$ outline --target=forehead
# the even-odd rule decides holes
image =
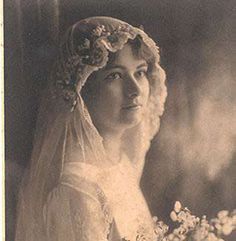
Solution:
[[[142,64],[146,63],[145,59],[139,56],[137,52],[133,50],[131,45],[128,43],[124,45],[124,46],[121,50],[117,51],[114,58],[111,62],[107,64],[106,68],[112,68],[116,66],[122,66],[128,68],[133,68],[137,67],[141,64]]]

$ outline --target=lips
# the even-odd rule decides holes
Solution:
[[[143,106],[140,104],[128,104],[130,105],[123,106],[122,109],[127,110],[136,110],[141,108]]]

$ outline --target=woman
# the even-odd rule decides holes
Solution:
[[[117,19],[106,17],[93,17],[81,21],[73,25],[67,32],[61,44],[60,53],[51,74],[48,88],[43,97],[37,125],[35,141],[29,173],[24,182],[21,194],[16,234],[16,241],[49,241],[132,240],[158,240],[158,234],[139,186],[145,155],[149,147],[149,143],[159,128],[159,118],[162,114],[166,93],[164,72],[159,65],[159,54],[157,46],[143,31]]]

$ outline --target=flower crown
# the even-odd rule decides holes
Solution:
[[[61,49],[61,54],[55,66],[56,80],[54,78],[54,96],[62,96],[67,101],[71,103],[71,111],[73,111],[77,103],[78,95],[83,85],[85,84],[86,80],[91,73],[105,66],[108,60],[109,52],[115,52],[122,48],[129,39],[134,39],[137,35],[141,35],[148,40],[149,44],[158,49],[155,43],[149,39],[141,29],[135,28],[127,24],[120,24],[115,30],[110,31],[103,25],[98,25],[91,30],[89,37],[82,38],[78,46],[73,46],[73,26],[68,33],[66,41],[69,39],[69,45],[64,43],[63,48],[66,44],[67,51],[65,56],[64,49]]]

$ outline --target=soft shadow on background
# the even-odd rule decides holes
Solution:
[[[143,25],[145,30],[159,45],[162,59],[161,64],[167,74],[168,95],[165,113],[162,119],[160,132],[154,140],[148,154],[142,182],[142,187],[152,213],[169,223],[169,214],[175,200],[179,200],[194,213],[199,216],[205,214],[209,217],[215,216],[218,210],[236,208],[236,87],[234,63],[236,59],[235,50],[233,18],[236,8],[235,0],[152,0],[148,1],[134,0],[130,1],[112,0],[68,0],[64,1],[56,0],[5,0],[5,69],[6,173],[6,191],[7,241],[12,241],[14,236],[15,212],[17,200],[17,194],[23,171],[29,163],[40,92],[44,88],[50,68],[56,55],[59,39],[69,26],[79,20],[87,17],[99,15],[116,17],[136,26]],[[233,235],[227,240],[236,240]]]

